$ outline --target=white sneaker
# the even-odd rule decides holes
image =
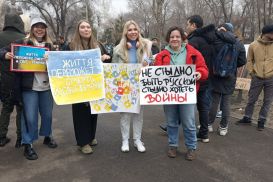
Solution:
[[[139,153],[140,152],[142,153],[146,151],[145,146],[144,148],[144,144],[145,143],[141,142],[141,140],[135,140],[134,143],[134,147],[136,147]]]
[[[217,112],[216,117],[217,118],[221,118],[222,116],[222,111],[221,110]]]
[[[213,128],[212,125],[208,125],[208,130],[211,134],[213,132]]]
[[[121,151],[125,153],[129,152],[129,144],[128,140],[123,140],[122,142]]]
[[[219,134],[220,136],[224,136],[228,133],[228,129],[226,126],[225,128],[219,127]]]

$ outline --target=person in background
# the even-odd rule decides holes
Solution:
[[[251,43],[248,50],[247,61],[247,68],[252,78],[249,92],[248,93],[248,102],[245,109],[245,113],[243,118],[236,123],[238,124],[251,124],[254,107],[257,100],[261,92],[263,91],[264,95],[262,106],[260,110],[259,115],[257,129],[260,131],[264,130],[265,123],[273,100],[273,40],[273,24],[269,25],[265,25],[262,29],[262,33],[257,40]]]
[[[215,26],[212,24],[203,27],[203,18],[199,15],[192,15],[187,20],[187,25],[186,29],[188,34],[187,39],[188,37],[188,43],[200,52],[203,56],[205,60],[206,64],[209,69],[211,74],[211,64],[214,58],[214,48],[212,45],[216,38],[215,31]],[[197,108],[198,110],[200,127],[197,136],[198,140],[205,143],[209,142],[208,131],[212,129],[212,127],[208,125],[209,121],[209,112],[212,100],[211,95],[211,77],[209,73],[209,78],[205,81],[200,82],[200,89],[197,96]]]
[[[175,65],[196,64],[196,70],[195,74],[197,82],[197,92],[199,89],[200,81],[205,81],[208,77],[208,69],[201,53],[194,48],[190,44],[185,43],[186,37],[182,28],[174,26],[176,27],[170,27],[166,35],[166,41],[168,44],[163,51],[157,54],[154,64],[155,66],[166,65]],[[185,158],[187,160],[194,160],[196,157],[195,151],[197,147],[197,142],[195,120],[195,108],[196,104],[175,104],[171,105],[164,105],[164,110],[167,121],[167,128],[169,148],[167,155],[171,158],[176,158],[177,150],[179,142],[179,127],[181,123],[183,130],[185,144],[187,148],[187,152]]]
[[[10,71],[10,60],[6,60],[3,55],[0,62],[1,66],[1,91],[2,107],[0,119],[0,147],[4,146],[11,141],[7,136],[9,123],[10,123],[10,116],[16,106],[16,123],[17,131],[16,129],[17,137],[15,147],[17,148],[21,147],[21,120],[22,102],[18,97],[18,93],[15,92],[14,84],[16,84],[16,73]],[[6,14],[5,17],[3,32],[0,33],[0,49],[5,47],[5,46],[9,45],[16,40],[23,39],[25,36],[24,27],[24,23],[18,14]]]
[[[22,72],[17,75],[20,80],[20,88],[22,96],[23,107],[23,111],[21,115],[22,139],[21,143],[25,146],[24,152],[24,156],[29,160],[35,160],[39,158],[36,152],[33,147],[34,141],[38,139],[38,135],[44,136],[43,144],[47,145],[50,148],[56,148],[57,145],[52,136],[52,121],[53,99],[50,88],[48,74],[45,72]],[[38,17],[36,17],[31,20],[31,29],[30,34],[27,38],[20,40],[16,41],[16,43],[21,44],[33,46],[46,47],[50,50],[52,50],[53,45],[48,35],[47,30],[47,25],[45,21]],[[5,52],[5,59],[10,60],[14,55],[10,51],[10,46]],[[40,112],[41,122],[39,134],[38,133],[38,115]]]
[[[160,48],[159,50],[160,44],[158,38],[155,37],[151,39],[152,43],[152,49],[151,47],[152,55],[154,55],[160,52]]]
[[[97,120],[98,114],[91,114],[91,110],[89,102],[82,103],[72,104],[72,110],[74,129],[76,140],[80,151],[84,154],[89,154],[93,153],[92,146],[98,145],[98,143],[95,137],[96,133],[97,124]],[[95,49],[96,48],[100,48],[102,57],[101,58],[101,62],[111,62],[111,57],[107,53],[103,45],[98,42],[93,34],[92,28],[90,23],[86,20],[80,20],[77,25],[75,32],[71,42],[65,49],[66,51]]]
[[[151,48],[152,44],[149,40],[143,38],[140,33],[140,29],[137,23],[132,20],[130,20],[125,23],[123,30],[122,37],[119,44],[114,48],[113,63],[122,63],[124,64],[131,63],[135,64],[140,63],[144,66],[146,66],[150,63],[148,58],[152,56],[151,52]],[[133,125],[133,135],[134,145],[140,153],[146,151],[144,144],[141,140],[141,136],[143,123],[143,105],[140,109],[140,113],[121,113],[120,126],[121,127],[122,141],[121,152],[129,152],[130,125],[132,119]]]
[[[59,36],[59,42],[58,40],[59,45],[58,46],[58,50],[61,51],[65,50],[66,46],[67,48],[67,43],[64,38],[63,36]]]
[[[214,44],[215,50],[217,53],[220,52],[223,47],[227,44],[231,44],[235,46],[236,50],[236,58],[231,61],[235,61],[237,67],[232,74],[227,77],[222,77],[218,75],[212,74],[211,78],[212,88],[213,88],[212,93],[212,102],[209,114],[209,125],[212,125],[214,123],[217,113],[218,107],[220,102],[223,102],[222,107],[222,116],[218,130],[220,136],[225,136],[228,132],[228,126],[230,118],[230,100],[231,96],[234,91],[237,77],[237,68],[242,66],[246,64],[246,54],[244,46],[236,37],[233,33],[233,25],[230,23],[226,23],[219,26],[218,30],[216,32],[217,38]]]

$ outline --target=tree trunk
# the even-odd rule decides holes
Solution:
[[[2,32],[4,22],[5,8],[4,0],[0,0],[0,29]]]

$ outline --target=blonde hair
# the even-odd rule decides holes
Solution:
[[[38,42],[36,38],[33,33],[34,26],[32,26],[29,34],[26,38],[27,42],[29,40],[33,42],[35,44]],[[53,44],[53,43],[48,34],[47,29],[46,27],[44,38],[43,36],[43,42],[50,43],[52,46]]]
[[[148,50],[147,49],[147,40],[142,37],[140,33],[140,28],[136,22],[132,20],[128,20],[124,25],[122,36],[119,44],[117,45],[116,50],[125,60],[125,63],[127,63],[129,62],[128,51],[128,41],[129,41],[127,37],[127,33],[130,25],[134,25],[137,29],[138,33],[138,37],[136,41],[137,41],[137,56],[138,62],[142,62],[142,60],[141,60],[145,50],[147,55],[149,55],[150,54]]]
[[[94,36],[92,32],[92,27],[91,30],[91,35],[89,40],[87,44],[87,47],[85,47],[85,44],[84,44],[79,32],[79,28],[82,23],[85,22],[89,24],[91,27],[91,24],[86,20],[80,20],[77,25],[73,38],[70,44],[71,51],[72,50],[83,50],[96,48],[98,47],[98,43]]]

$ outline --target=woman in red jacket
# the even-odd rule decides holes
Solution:
[[[182,28],[178,27],[171,27],[168,31],[166,36],[166,40],[168,44],[163,51],[158,54],[155,59],[154,65],[158,66],[161,65],[173,65],[196,64],[196,71],[195,73],[197,81],[197,92],[199,88],[199,82],[207,79],[208,75],[208,69],[206,65],[203,57],[200,52],[188,44],[184,42],[186,37]],[[172,105],[164,105],[164,110],[167,121],[167,128],[169,144],[168,156],[172,158],[176,157],[176,153],[179,142],[179,127],[180,123],[182,124],[186,148],[187,146],[186,160],[195,160],[195,152],[197,144],[196,130],[195,121],[195,104],[174,104]]]

